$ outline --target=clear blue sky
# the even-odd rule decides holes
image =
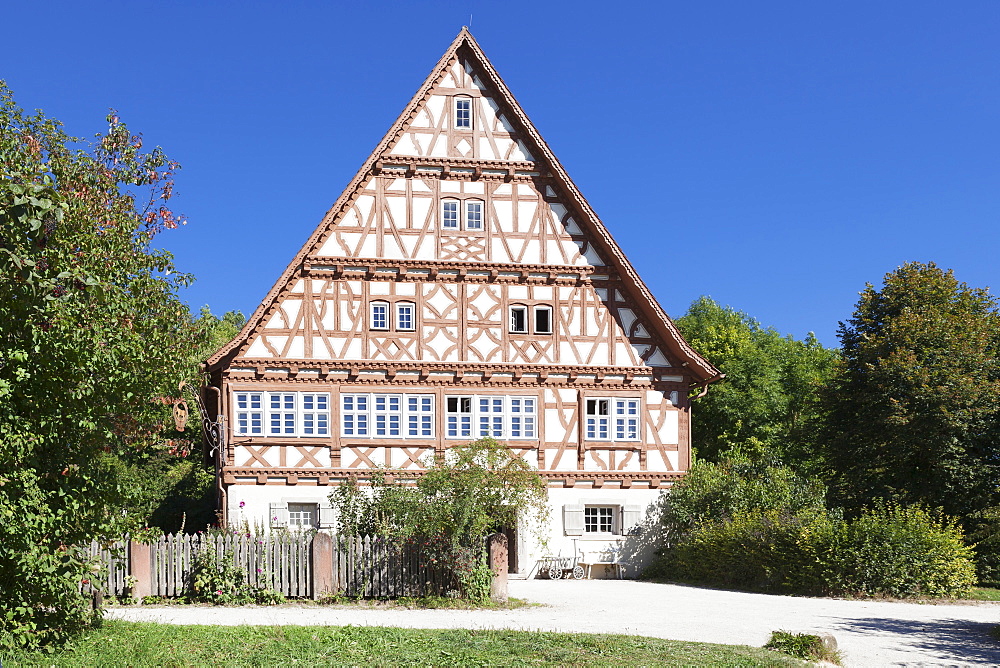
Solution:
[[[836,345],[836,322],[848,318],[860,290],[907,260],[936,261],[973,286],[1000,286],[1000,3],[995,0],[840,2],[436,2],[174,1],[4,3],[0,72],[24,108],[42,108],[76,135],[100,131],[108,107],[116,107],[129,126],[182,164],[175,205],[191,222],[160,240],[198,280],[183,296],[195,308],[208,303],[215,313],[238,308],[250,314],[472,13],[472,33],[670,315],[679,316],[698,295],[707,294],[797,338],[813,330],[826,345]]]

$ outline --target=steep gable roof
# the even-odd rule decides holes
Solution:
[[[471,64],[477,86],[489,90],[491,96],[500,106],[501,120],[513,126],[519,141],[513,159],[535,163],[535,170],[550,174],[565,198],[576,210],[580,227],[593,241],[598,253],[622,278],[622,288],[659,337],[690,372],[704,384],[723,377],[719,371],[690,347],[639,276],[601,221],[538,132],[468,30],[463,28],[401,114],[290,263],[236,338],[213,355],[206,363],[212,369],[240,348],[262,323],[307,257],[315,252],[370,176],[379,170],[382,161],[401,159],[394,152],[404,134],[418,116],[432,90],[445,76],[450,76],[449,65],[456,58]]]

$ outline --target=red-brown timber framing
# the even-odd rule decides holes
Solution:
[[[216,411],[228,419],[229,443],[218,455],[220,493],[232,484],[325,486],[365,472],[344,459],[363,464],[376,448],[393,446],[440,454],[455,441],[444,441],[443,396],[493,388],[538,397],[542,411],[538,439],[510,443],[514,453],[537,449],[539,468],[554,486],[657,488],[679,478],[690,464],[690,393],[724,377],[685,341],[526,115],[468,30],[463,28],[402,112],[238,334],[205,363]],[[267,325],[267,333],[290,339],[300,325],[281,313],[281,304],[299,280],[326,281],[327,288],[348,279],[365,281],[364,294],[335,293],[347,307],[365,310],[369,283],[435,282],[455,286],[463,306],[481,294],[479,285],[559,286],[583,290],[601,286],[610,295],[605,306],[613,319],[626,306],[640,314],[626,334],[630,342],[649,342],[648,355],[661,343],[670,367],[629,364],[612,366],[560,359],[558,336],[504,335],[504,342],[527,349],[540,363],[518,363],[500,358],[457,362],[429,359],[420,331],[393,333],[396,359],[309,358],[313,339],[307,336],[305,358],[266,344],[272,357],[245,358],[249,341]],[[388,172],[404,177],[492,184],[533,184],[550,201],[564,205],[581,230],[572,240],[597,252],[606,265],[538,264],[452,259],[426,259],[319,255],[319,251],[372,178]],[[455,60],[471,67],[486,92],[514,127],[534,161],[390,155]],[[661,444],[658,437],[627,446],[585,441],[582,434],[583,400],[546,402],[545,388],[585,388],[590,396],[620,396],[623,391],[645,396],[645,390],[679,393],[680,444]],[[389,386],[401,391],[418,386],[436,394],[435,438],[388,443],[340,438],[337,391],[359,392]],[[287,391],[301,387],[331,392],[331,437],[311,440],[232,436],[232,390]],[[547,412],[557,415],[566,434],[572,425],[577,431],[576,443],[547,441],[543,430]],[[677,451],[677,470],[647,470],[647,453]],[[419,476],[418,454],[410,453],[398,477],[409,480]],[[263,450],[275,447],[281,451],[282,466],[265,465]],[[330,449],[330,467],[315,466],[317,447]],[[643,399],[644,429],[653,434],[657,429]],[[353,334],[368,350],[370,333],[362,328]],[[506,298],[494,308],[503,324],[508,305]],[[635,454],[640,470],[621,470]],[[237,446],[250,453],[248,461],[236,461]],[[286,462],[286,451],[303,455],[297,463]],[[467,349],[465,324],[456,345]],[[627,451],[624,463],[614,461],[615,450]],[[270,323],[276,314],[287,321],[284,328]],[[555,470],[573,459],[577,470]],[[482,245],[489,241],[489,227],[484,225]],[[668,406],[664,403],[659,418],[662,424]],[[386,300],[397,300],[394,286]],[[583,470],[588,463],[602,470]]]

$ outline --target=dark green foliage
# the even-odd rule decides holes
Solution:
[[[824,508],[826,488],[820,481],[799,475],[787,467],[741,457],[732,457],[716,463],[702,461],[696,463],[682,480],[672,486],[664,501],[664,508],[661,519],[667,535],[670,539],[680,538],[701,522],[729,520],[750,510],[772,510],[784,513],[796,513],[807,510],[820,510]]]
[[[175,271],[170,254],[151,246],[156,234],[181,222],[166,206],[173,187],[174,164],[158,148],[143,153],[142,144],[112,113],[107,133],[77,151],[59,123],[40,114],[28,115],[16,106],[8,89],[0,81],[0,462],[0,602],[0,645],[35,646],[64,639],[90,623],[92,616],[79,587],[92,571],[75,547],[96,539],[107,542],[145,525],[147,505],[133,475],[136,453],[160,446],[168,413],[163,398],[176,395],[178,382],[186,376],[185,356],[198,339],[187,310],[176,294],[191,278]]]
[[[817,635],[801,633],[795,633],[784,631],[774,631],[764,648],[784,653],[803,660],[822,661],[836,664],[840,663],[841,658],[836,650],[827,647],[821,637]]]
[[[220,559],[213,549],[209,547],[200,550],[194,557],[191,572],[191,592],[193,600],[218,605],[247,605],[251,604],[272,605],[284,603],[286,598],[279,592],[270,589],[253,587],[248,583],[245,569],[235,566],[232,551],[226,551]]]
[[[503,527],[539,527],[547,512],[545,481],[523,460],[513,456],[505,446],[490,438],[485,438],[465,446],[450,448],[442,460],[433,462],[414,485],[403,484],[392,478],[392,470],[374,477],[370,490],[363,491],[353,482],[339,486],[330,495],[331,502],[337,510],[341,533],[348,535],[372,534],[400,541],[419,540],[429,549],[438,549],[438,557],[453,568],[465,596],[481,596],[484,590],[480,585],[488,571],[483,564],[483,541],[487,535]]]
[[[996,299],[983,289],[971,288],[932,263],[909,263],[886,275],[881,290],[867,284],[850,320],[841,324],[839,335],[843,346],[843,366],[825,396],[830,408],[826,436],[826,456],[832,470],[835,498],[849,509],[857,509],[880,498],[939,507],[952,516],[966,516],[996,505],[1000,465],[1000,320]]]
[[[756,456],[777,457],[800,470],[810,470],[816,466],[816,419],[819,414],[815,392],[831,377],[837,358],[836,351],[824,348],[811,333],[802,341],[782,336],[772,328],[766,328],[746,314],[718,304],[704,295],[693,303],[685,315],[677,319],[676,324],[690,344],[726,375],[726,379],[711,386],[708,395],[697,402],[692,429],[693,439],[698,457],[718,462],[725,454],[733,450]]]
[[[675,578],[707,584],[752,590],[827,595],[911,597],[946,597],[967,594],[975,580],[971,549],[964,545],[962,531],[953,521],[920,508],[883,505],[863,512],[856,520],[846,520],[832,513],[819,511],[791,514],[770,510],[744,511],[729,520],[701,523],[672,547],[667,555],[667,567]]]

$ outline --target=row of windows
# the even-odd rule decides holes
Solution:
[[[372,331],[416,331],[416,308],[414,302],[399,301],[393,305],[386,301],[377,300],[369,303],[369,326]],[[548,305],[538,305],[531,307],[524,305],[512,305],[509,310],[509,332],[527,334],[552,334],[553,328],[552,307]]]
[[[330,436],[329,394],[305,392],[235,392],[234,433],[242,436],[317,437]],[[435,438],[435,402],[432,394],[352,393],[341,395],[341,436],[369,438]],[[488,436],[504,440],[536,439],[539,409],[537,397],[495,395],[464,395],[445,397],[445,438],[464,439]],[[585,401],[585,439],[595,441],[639,441],[639,398],[594,398]]]
[[[320,437],[330,435],[329,393],[277,392],[236,392],[234,396],[234,433],[238,435],[259,436],[291,436]]]

